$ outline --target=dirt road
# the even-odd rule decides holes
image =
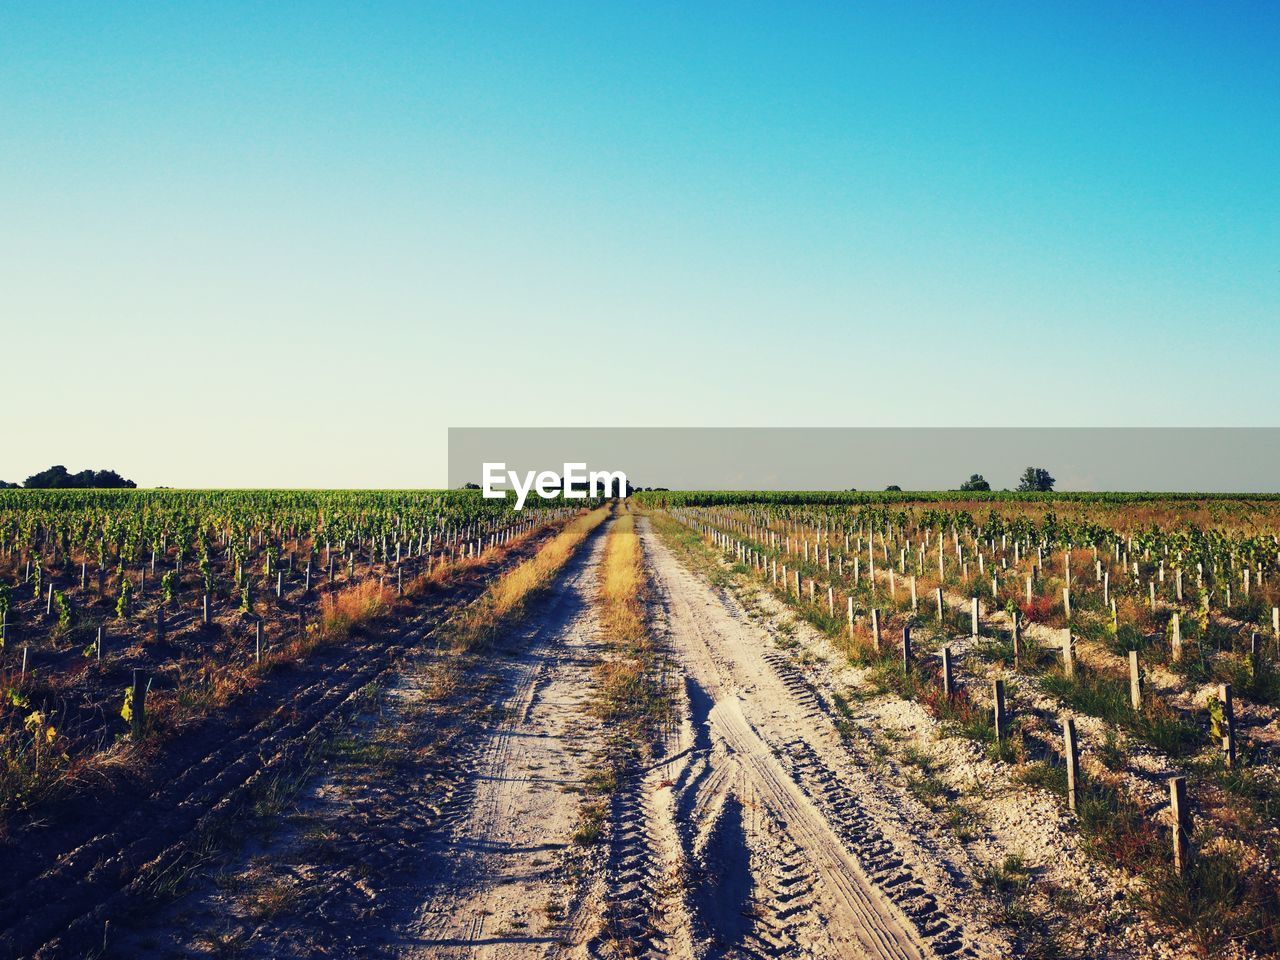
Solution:
[[[130,940],[130,956],[391,956],[403,958],[785,958],[915,958],[996,955],[992,942],[963,928],[947,860],[897,813],[862,760],[844,744],[822,692],[814,690],[773,636],[731,596],[684,567],[643,520],[640,527],[650,581],[650,613],[675,717],[655,763],[622,777],[612,792],[592,792],[590,779],[607,733],[590,710],[595,666],[606,651],[594,605],[606,528],[585,543],[528,622],[500,641],[451,697],[440,698],[429,658],[383,693],[383,715],[359,736],[367,743],[307,791],[290,829],[221,872],[238,880],[205,885],[153,919],[153,931]],[[397,743],[396,763],[369,760],[368,743]],[[598,843],[580,843],[585,823],[599,827]],[[278,911],[260,909],[268,894],[284,904]]]
[[[512,958],[538,956],[575,937],[573,904],[583,874],[572,840],[580,819],[591,748],[600,738],[599,725],[586,709],[592,681],[591,670],[599,655],[599,627],[593,604],[604,537],[598,534],[584,549],[585,557],[576,558],[556,586],[551,600],[516,645],[520,653],[508,664],[498,690],[496,718],[470,765],[471,775],[463,795],[456,799],[456,811],[427,847],[423,871],[397,895],[420,904],[402,937],[399,955],[418,958]]]
[[[966,949],[956,932],[863,809],[848,771],[839,770],[839,736],[814,693],[795,675],[768,636],[736,602],[681,565],[645,523],[641,526],[655,602],[655,627],[666,640],[682,680],[682,720],[670,761],[651,771],[643,791],[650,796],[650,833],[667,840],[666,869],[671,871],[673,851],[690,882],[684,888],[684,907],[691,920],[692,955],[703,957],[844,957],[907,958],[960,954]]]
[[[875,790],[865,771],[858,774],[823,706],[740,607],[681,565],[645,523],[640,524],[652,589],[652,612],[679,718],[660,762],[622,782],[610,801],[602,863],[574,856],[571,836],[581,810],[577,794],[588,772],[586,743],[602,735],[585,710],[592,662],[600,655],[591,605],[601,541],[559,586],[554,606],[534,625],[524,652],[513,664],[502,701],[506,721],[491,731],[479,756],[470,807],[441,834],[403,954],[422,957],[639,956],[694,958],[737,957],[906,958],[975,954],[926,889],[933,878],[913,869],[860,801],[858,789]]]

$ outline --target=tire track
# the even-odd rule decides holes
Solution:
[[[503,676],[495,692],[500,718],[480,741],[473,770],[450,817],[424,850],[425,865],[395,894],[413,916],[403,926],[395,952],[400,956],[441,958],[460,957],[523,958],[556,954],[563,942],[584,939],[572,906],[585,881],[573,843],[590,745],[599,734],[583,709],[598,643],[593,597],[604,539],[603,526],[569,563],[533,622],[511,646],[520,652],[501,666]]]
[[[726,919],[695,894],[702,906],[696,919],[710,932],[699,957],[834,957],[914,958],[973,955],[962,936],[941,918],[935,901],[907,870],[906,863],[823,758],[838,738],[819,693],[789,668],[787,658],[761,650],[762,632],[750,627],[730,602],[682,567],[645,525],[642,529],[665,630],[688,677],[689,722],[695,749],[676,785],[684,846],[691,859],[708,861],[697,823],[701,810],[718,820],[727,810],[758,808],[760,814],[740,819],[750,881],[745,909],[751,921],[737,929],[725,929]]]

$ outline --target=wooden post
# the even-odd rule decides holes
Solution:
[[[1068,628],[1064,636],[1062,649],[1063,655],[1063,667],[1065,676],[1069,679],[1074,679],[1074,644],[1071,632]]]
[[[261,664],[262,648],[262,622],[260,619],[255,622],[255,664]]]
[[[1079,765],[1077,737],[1073,717],[1069,715],[1064,715],[1062,720],[1064,740],[1064,751],[1067,775],[1067,793],[1069,809],[1074,813],[1077,809],[1079,797]]]
[[[952,697],[953,689],[951,649],[949,646],[943,646],[941,651],[942,661],[942,680],[944,696],[948,698]]]
[[[1020,669],[1020,664],[1022,640],[1022,630],[1021,621],[1019,613],[1015,611],[1013,615],[1013,629],[1012,634],[1014,665],[1015,672]]]
[[[870,618],[873,637],[873,641],[876,651],[879,652],[881,648],[881,634],[879,620],[878,609],[872,608],[870,612]]]
[[[910,671],[912,654],[911,645],[911,624],[904,624],[902,636],[902,655],[904,672],[909,673]]]
[[[96,652],[96,660],[100,662],[101,660],[103,641],[103,636],[104,628],[100,624],[97,629],[97,634],[95,646]]]
[[[944,607],[943,592],[941,586],[935,589],[935,595],[938,619],[940,626],[943,622],[944,614]]]
[[[1220,696],[1223,714],[1222,729],[1222,744],[1226,766],[1230,768],[1235,766],[1236,758],[1236,750],[1234,732],[1234,709],[1231,684],[1223,683],[1220,689]]]
[[[1064,586],[1062,592],[1065,618],[1070,622],[1071,616],[1071,607],[1070,588]]]
[[[1175,872],[1181,875],[1189,864],[1190,856],[1190,835],[1192,824],[1186,796],[1186,777],[1181,775],[1169,778],[1170,804],[1172,824],[1173,855]]]
[[[1182,657],[1182,639],[1180,625],[1180,616],[1176,611],[1171,618],[1171,656],[1174,661],[1179,661]]]
[[[1003,741],[1007,731],[1007,718],[1005,700],[1005,681],[997,678],[993,683],[993,720],[996,739],[998,743]]]
[[[971,627],[972,637],[977,640],[980,636],[980,615],[979,600],[977,596],[971,597]]]
[[[134,669],[132,673],[131,702],[131,730],[134,740],[140,740],[144,734],[145,723],[146,673],[140,669]]]
[[[1132,708],[1136,711],[1142,710],[1142,680],[1141,676],[1138,651],[1132,650],[1129,654],[1130,682],[1130,696]]]
[[[202,600],[202,620],[204,625],[208,625],[210,622],[210,598],[208,593],[204,593]]]

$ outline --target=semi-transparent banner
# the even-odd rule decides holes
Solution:
[[[958,489],[977,474],[994,490],[1016,489],[1029,466],[1052,476],[1056,491],[1142,491],[1280,493],[1280,428],[450,428],[448,474],[451,488],[501,479],[508,489],[543,471],[577,476],[577,464],[589,472],[623,472],[632,487],[695,490],[941,490]]]

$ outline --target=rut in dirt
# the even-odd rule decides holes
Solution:
[[[831,767],[838,758],[838,736],[814,694],[788,670],[784,657],[766,648],[767,638],[729,598],[683,567],[644,521],[640,527],[650,575],[653,626],[673,665],[672,690],[680,716],[679,728],[666,746],[668,758],[623,787],[636,798],[623,806],[644,811],[643,823],[624,825],[637,840],[627,852],[631,881],[615,870],[603,895],[608,902],[636,886],[636,872],[649,899],[598,955],[690,958],[889,958],[903,960],[940,956],[975,957],[981,953],[942,915],[935,900]]]
[[[607,525],[594,533],[564,570],[530,621],[501,643],[511,658],[501,665],[493,696],[493,722],[482,732],[467,760],[468,778],[436,832],[423,844],[421,869],[389,894],[411,917],[395,934],[392,949],[400,957],[443,958],[524,958],[551,955],[584,936],[575,928],[585,876],[582,849],[573,839],[580,826],[591,759],[603,733],[589,709],[594,667],[600,657],[600,628],[594,602]]]

